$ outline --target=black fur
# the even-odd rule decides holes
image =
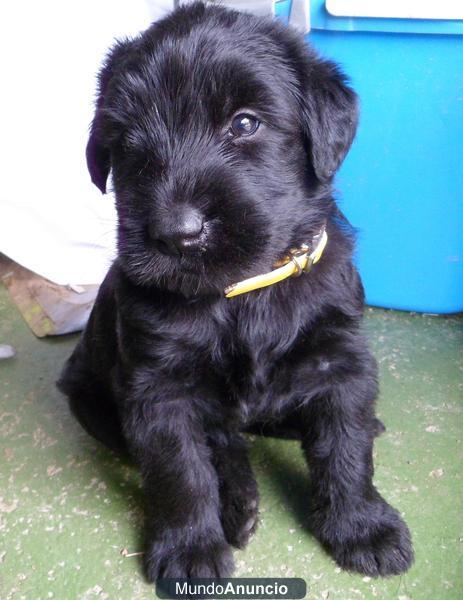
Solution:
[[[100,74],[99,93],[87,154],[92,179],[103,192],[111,168],[118,212],[118,256],[102,286],[89,322],[58,384],[68,396],[73,412],[87,431],[112,449],[129,451],[140,467],[148,503],[145,563],[147,576],[228,576],[233,567],[230,545],[244,547],[257,522],[258,490],[246,455],[245,428],[297,432],[311,471],[312,497],[306,501],[314,533],[342,567],[373,576],[405,572],[414,559],[408,530],[398,513],[384,501],[373,486],[372,445],[379,427],[374,411],[378,371],[361,331],[364,296],[361,281],[352,263],[353,235],[332,196],[332,178],[354,138],[357,120],[356,96],[335,64],[320,58],[297,34],[279,23],[200,4],[178,10],[136,39],[115,45]],[[291,248],[311,239],[325,221],[329,237],[326,252],[310,274],[227,300],[222,291],[229,284],[266,271]],[[192,210],[205,221],[199,244],[175,256],[165,250],[159,231],[174,231],[182,214]],[[239,138],[230,134],[230,121],[236,112],[255,114],[262,124],[253,136]]]

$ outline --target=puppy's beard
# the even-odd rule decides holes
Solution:
[[[228,239],[224,232],[211,236],[207,244],[193,252],[177,256],[164,253],[151,242],[140,230],[120,228],[118,242],[120,263],[129,279],[135,283],[144,287],[156,287],[180,294],[188,298],[206,295],[223,295],[225,288],[238,281],[264,273],[272,269],[275,261],[282,257],[289,241],[280,229],[272,235],[259,233],[264,227],[255,231],[239,231],[240,235]]]
[[[158,252],[131,254],[121,249],[119,253],[120,263],[127,277],[136,284],[145,287],[156,287],[184,295],[186,297],[215,294],[221,294],[226,284],[221,279],[219,275],[205,265],[204,261],[199,256],[186,259],[179,257],[167,257]]]
[[[209,295],[222,295],[222,289],[212,285],[210,281],[205,277],[186,273],[178,274],[175,278],[167,279],[165,287],[170,291],[176,292],[181,294],[187,298]]]

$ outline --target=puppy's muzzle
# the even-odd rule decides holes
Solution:
[[[149,231],[151,236],[154,241],[156,246],[162,253],[170,255],[182,255],[196,252],[201,248],[204,242],[204,217],[198,209],[186,205],[173,208],[166,214],[161,217],[157,216],[156,221],[150,224]]]

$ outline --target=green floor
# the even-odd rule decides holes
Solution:
[[[237,576],[296,576],[305,578],[309,588],[308,599],[463,599],[463,504],[462,499],[463,317],[440,318],[368,309],[365,324],[381,368],[381,392],[378,411],[388,430],[376,443],[376,483],[383,495],[403,513],[412,531],[417,562],[407,575],[386,580],[377,580],[341,572],[304,528],[307,487],[304,464],[296,442],[256,439],[251,442],[252,458],[262,494],[260,528],[245,552],[236,552]],[[12,344],[17,352],[16,358],[0,361],[0,599],[56,600],[91,599],[131,600],[155,597],[153,589],[143,582],[137,553],[142,503],[136,472],[87,437],[69,415],[67,407],[53,385],[63,361],[75,344],[75,336],[39,341],[32,336],[1,287],[0,292],[0,343]]]

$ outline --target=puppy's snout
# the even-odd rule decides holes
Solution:
[[[204,226],[204,217],[199,210],[190,206],[182,206],[171,210],[163,219],[159,220],[150,227],[150,233],[160,251],[166,254],[177,255],[193,252],[199,248],[202,242]]]

